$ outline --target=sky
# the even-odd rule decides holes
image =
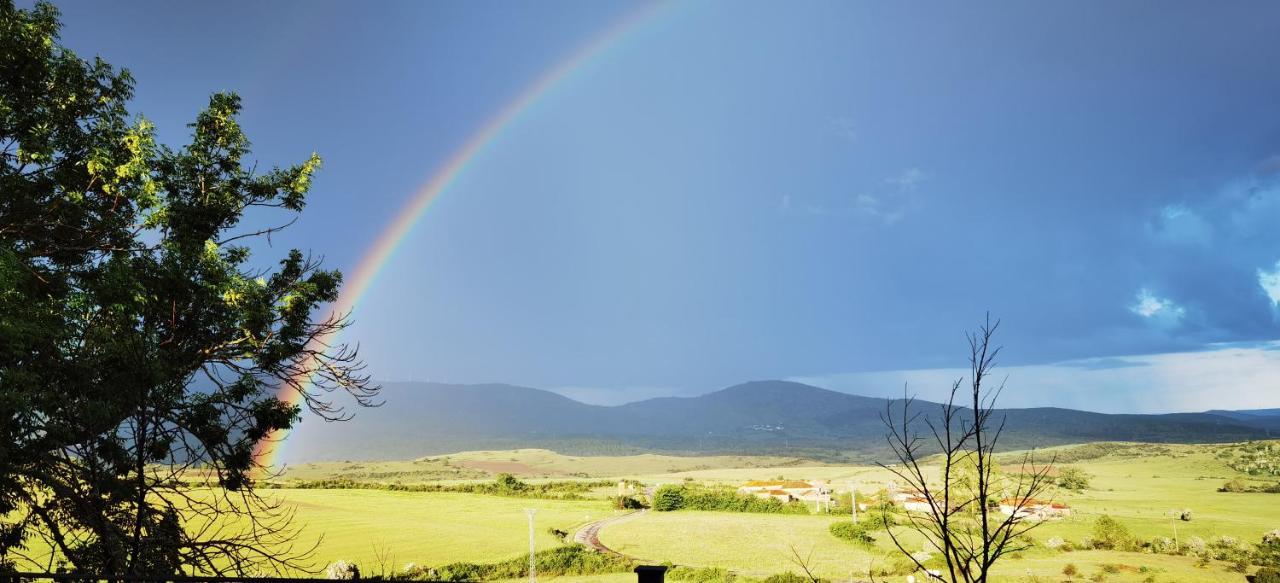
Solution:
[[[967,362],[965,336],[989,312],[1000,319],[1007,406],[1055,405],[1110,412],[1148,412],[1280,406],[1280,74],[1280,5],[1268,2],[874,3],[691,2],[655,5],[618,1],[333,3],[329,2],[113,3],[62,1],[64,45],[130,69],[138,81],[133,109],[157,124],[161,141],[178,145],[211,91],[235,90],[244,98],[243,122],[261,166],[297,162],[316,150],[325,160],[300,221],[256,256],[266,266],[290,247],[306,248],[349,275],[418,189],[494,115],[598,35],[639,12],[644,15],[544,92],[491,139],[423,215],[356,305],[349,331],[376,379],[509,383],[550,389],[591,403],[612,404],[654,396],[699,394],[748,380],[786,378],[865,395],[938,394]]]

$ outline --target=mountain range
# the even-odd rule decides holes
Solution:
[[[883,459],[887,454],[882,416],[893,401],[832,391],[789,381],[759,381],[740,384],[700,396],[655,398],[616,406],[588,405],[546,390],[501,384],[386,383],[382,391],[383,407],[356,410],[353,420],[332,424],[304,420],[285,449],[285,461],[400,459],[467,450],[543,447],[571,454],[658,452],[673,453],[736,453],[779,454],[835,460]],[[1006,423],[1001,450],[1098,441],[1128,441],[1182,443],[1229,442],[1280,436],[1280,409],[1161,414],[1107,414],[1060,408],[1045,407],[1000,410]],[[937,412],[937,404],[917,400],[914,409],[927,414]]]

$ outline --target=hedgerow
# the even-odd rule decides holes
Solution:
[[[438,483],[405,484],[397,483],[365,482],[345,479],[332,479],[294,482],[286,484],[272,484],[266,487],[277,488],[286,487],[300,489],[353,489],[407,492],[441,492],[482,494],[513,497],[567,500],[584,500],[593,498],[589,494],[594,489],[616,485],[611,481],[558,481],[538,483],[526,483],[509,474],[502,474],[492,482],[442,484]]]

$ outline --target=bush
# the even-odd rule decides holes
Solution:
[[[1121,523],[1108,515],[1103,515],[1096,520],[1092,531],[1091,543],[1093,547],[1099,549],[1122,550],[1129,546],[1131,539],[1130,531]]]
[[[1244,481],[1238,478],[1235,478],[1225,483],[1224,485],[1219,488],[1219,492],[1228,492],[1235,493],[1248,492],[1250,489]]]
[[[722,568],[706,567],[699,568],[693,567],[670,567],[665,578],[676,581],[684,581],[692,583],[729,583],[736,580],[736,575]]]
[[[575,544],[539,552],[535,556],[535,562],[538,573],[550,576],[575,575],[590,575],[630,571],[634,567],[630,560],[619,556],[594,552],[581,545]],[[433,569],[425,569],[416,573],[408,573],[408,578],[456,582],[522,578],[528,576],[528,559],[526,555],[495,563],[480,564],[460,562]]]
[[[1267,567],[1259,570],[1252,578],[1252,583],[1280,583],[1280,569],[1271,567]]]
[[[791,572],[786,572],[772,575],[762,580],[762,583],[811,583],[811,580],[807,578]]]
[[[1056,482],[1059,487],[1071,490],[1080,491],[1088,488],[1090,483],[1092,476],[1083,470],[1073,467],[1062,467]]]
[[[357,565],[344,560],[340,560],[328,566],[326,570],[326,578],[333,580],[354,580],[360,578],[360,572]]]
[[[907,575],[914,573],[918,568],[914,562],[904,557],[900,557],[891,561],[880,563],[873,567],[872,571],[875,576],[884,577]]]
[[[1280,569],[1280,529],[1276,529],[1263,535],[1261,542],[1255,549],[1254,558],[1255,563],[1264,567],[1269,567]]]
[[[659,511],[690,510],[790,514],[810,514],[809,508],[803,504],[796,502],[785,503],[773,498],[759,498],[755,496],[740,494],[735,490],[727,488],[711,488],[688,485],[668,485],[658,489],[654,496],[653,509]]]
[[[1062,571],[1063,575],[1069,578],[1073,578],[1079,574],[1078,568],[1072,563],[1069,563],[1063,567]]]
[[[643,509],[647,507],[643,500],[637,498],[632,496],[615,496],[612,500],[614,509],[627,510],[636,510]]]
[[[668,485],[664,485],[657,489],[653,497],[653,510],[661,512],[678,510],[684,507],[684,488],[680,486]]]
[[[869,528],[862,523],[855,523],[847,521],[839,521],[831,524],[829,528],[830,533],[840,539],[849,541],[862,546],[870,546],[875,543],[875,539],[868,532]]]

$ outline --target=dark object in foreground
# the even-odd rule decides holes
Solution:
[[[638,583],[663,583],[667,566],[652,566],[642,565],[636,567],[633,571],[637,574],[637,578]]]

